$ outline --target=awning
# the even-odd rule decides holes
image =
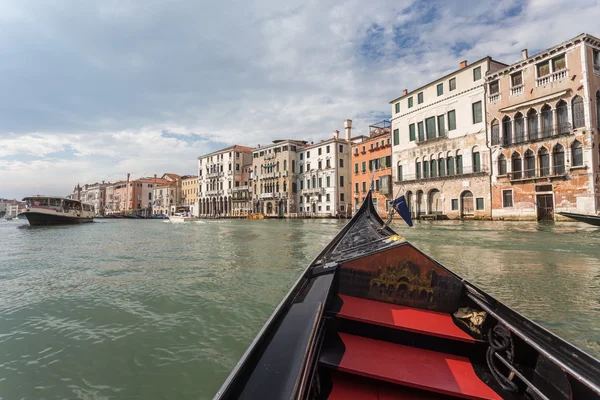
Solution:
[[[508,112],[515,111],[522,108],[546,102],[560,97],[569,92],[570,89],[567,89],[548,95],[531,100],[527,101],[514,105],[500,109],[499,111],[504,113]]]

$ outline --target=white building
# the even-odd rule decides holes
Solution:
[[[198,157],[198,211],[197,216],[203,217],[216,216],[230,216],[232,213],[232,198],[234,188],[243,186],[243,166],[252,163],[252,149],[244,146],[235,145]]]
[[[352,206],[350,172],[351,150],[351,120],[345,120],[345,138],[340,138],[337,130],[333,132],[333,137],[315,144],[308,145],[298,152],[298,163],[299,171],[297,179],[298,195],[298,210],[301,214],[326,217],[340,215],[346,215],[351,212]]]
[[[73,193],[73,198],[78,199],[83,202],[92,205],[94,211],[96,215],[105,213],[107,203],[106,200],[106,188],[114,184],[103,181],[101,183],[97,182],[92,184],[87,184],[75,187]]]
[[[506,67],[503,64],[486,57],[470,65],[465,61],[461,62],[459,69],[411,92],[405,89],[402,96],[390,102],[392,109],[392,158],[394,193],[405,194],[409,208],[414,216],[435,215],[442,214],[451,218],[472,217],[491,218],[490,169],[490,151],[486,141],[486,121],[485,74]]]

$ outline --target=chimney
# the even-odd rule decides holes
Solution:
[[[128,173],[127,176],[127,182],[129,182],[130,178],[130,173]]]
[[[340,138],[339,137],[339,130],[334,130],[333,133],[333,137],[336,139]]]
[[[464,60],[460,62],[460,68],[462,69],[466,67],[467,65],[467,60]]]
[[[402,96],[403,94],[403,96],[408,94],[408,90],[407,89],[403,89]]]
[[[528,57],[528,51],[527,49],[523,49],[521,53],[522,55],[522,60],[526,60]]]
[[[348,119],[347,118],[344,122],[345,134],[345,138],[348,142],[349,141],[351,140],[351,136],[352,120]]]

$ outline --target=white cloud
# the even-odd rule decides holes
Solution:
[[[315,141],[329,136],[334,129],[342,130],[345,117],[354,119],[355,133],[366,133],[368,124],[392,111],[387,102],[401,94],[403,88],[414,88],[458,67],[460,59],[472,61],[488,55],[508,63],[519,60],[521,49],[540,50],[586,31],[594,34],[600,14],[597,1],[531,0],[509,0],[490,3],[477,0],[426,2],[387,0],[367,5],[364,1],[322,2],[256,0],[235,5],[231,2],[180,2],[167,4],[159,0],[82,2],[59,8],[52,2],[16,0],[5,5],[0,20],[0,88],[5,95],[0,97],[0,196],[22,196],[38,189],[46,193],[68,190],[78,182],[118,179],[129,173],[137,175],[165,172],[192,173],[196,167],[196,157],[219,146],[236,143],[254,146],[279,138],[301,138]],[[166,131],[178,135],[162,135]]]

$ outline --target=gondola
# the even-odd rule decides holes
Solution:
[[[265,324],[216,394],[214,399],[364,399],[368,400],[385,399],[600,399],[600,361],[589,355],[504,305],[423,253],[393,231],[376,213],[369,192],[359,211],[312,262]]]
[[[573,213],[565,212],[559,212],[558,214],[578,221],[587,223],[596,226],[600,226],[600,216],[596,215],[588,214]]]

